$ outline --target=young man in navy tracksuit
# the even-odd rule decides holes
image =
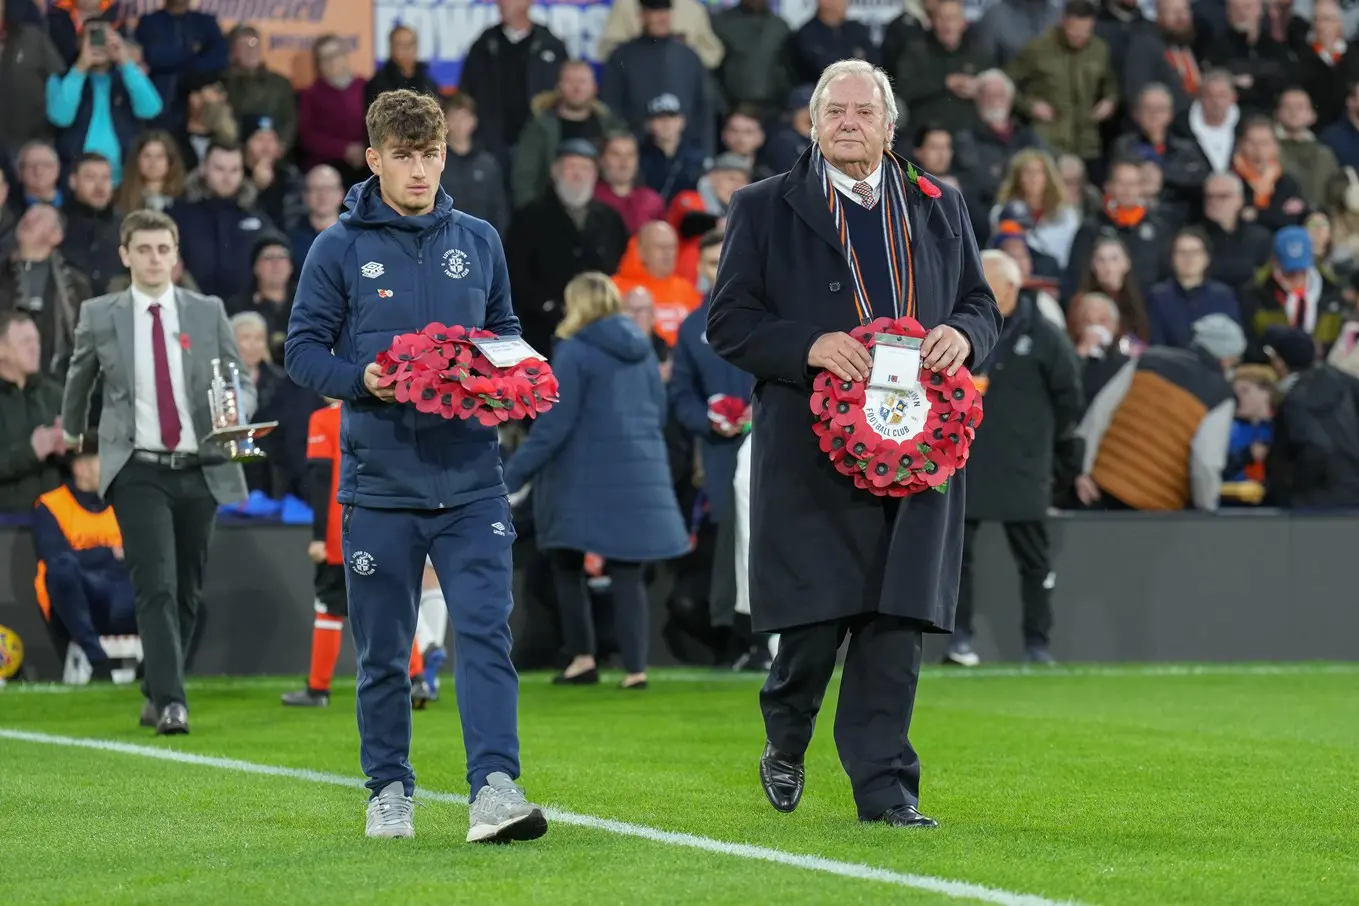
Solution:
[[[368,164],[375,175],[349,191],[341,221],[318,235],[302,268],[285,347],[288,373],[299,385],[343,402],[339,493],[350,619],[358,655],[358,713],[362,765],[370,791],[366,832],[369,837],[412,837],[414,777],[408,758],[412,727],[408,666],[426,557],[430,556],[452,612],[456,692],[467,755],[467,776],[473,796],[468,842],[535,839],[546,831],[546,819],[513,782],[519,775],[517,719],[518,678],[510,659],[511,551],[514,537],[495,428],[418,412],[413,406],[396,403],[390,388],[379,388],[375,358],[399,334],[420,330],[432,321],[487,329],[501,335],[519,335],[519,323],[512,311],[507,267],[499,236],[488,223],[455,210],[439,182],[445,159],[445,122],[437,100],[405,89],[381,94],[367,112]]]

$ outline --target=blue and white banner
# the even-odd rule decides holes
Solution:
[[[373,41],[379,67],[386,61],[388,32],[397,24],[409,25],[419,36],[419,56],[430,63],[431,76],[443,86],[455,86],[459,81],[463,60],[474,41],[485,29],[500,20],[494,0],[375,0]],[[610,0],[535,0],[530,13],[532,19],[545,25],[564,41],[571,57],[601,64],[596,48],[610,11]],[[883,26],[902,13],[900,0],[850,0],[849,16],[871,25],[875,40],[880,40]],[[815,14],[817,0],[771,0],[771,7],[797,29]],[[968,19],[976,19],[991,0],[964,0]],[[735,0],[707,0],[710,7],[720,10]]]
[[[454,86],[458,84],[464,58],[477,37],[488,27],[500,21],[496,3],[483,0],[377,0],[374,4],[374,43],[380,67],[386,60],[389,31],[398,24],[409,25],[419,37],[419,57],[429,63],[432,77],[442,86]],[[531,10],[533,20],[546,26],[564,41],[571,57],[598,63],[596,49],[611,3],[588,0],[536,0]]]

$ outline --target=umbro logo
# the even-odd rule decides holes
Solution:
[[[503,536],[506,534],[505,529],[506,528],[504,524],[500,522],[496,522],[491,525],[494,535]]]
[[[385,268],[380,262],[370,261],[362,266],[360,270],[363,277],[370,279],[375,279],[385,273]]]

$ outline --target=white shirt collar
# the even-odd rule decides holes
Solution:
[[[171,285],[160,297],[153,297],[134,286],[130,289],[136,310],[140,313],[145,313],[152,304],[160,304],[165,309],[176,309],[175,286]]]
[[[866,177],[862,181],[844,173],[827,162],[827,167],[833,187],[857,203],[861,203],[858,198],[853,192],[853,187],[859,182],[866,182],[871,187],[875,205],[881,196],[880,191],[883,175],[883,168],[881,163]]]

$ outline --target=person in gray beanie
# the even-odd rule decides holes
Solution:
[[[1212,314],[1193,323],[1193,340],[1188,348],[1151,347],[1139,358],[1128,363],[1102,388],[1091,403],[1076,433],[1086,442],[1083,472],[1076,480],[1077,496],[1084,505],[1103,509],[1168,511],[1190,508],[1217,510],[1235,409],[1235,394],[1225,374],[1239,362],[1248,344],[1241,326],[1227,315]]]
[[[1225,314],[1218,313],[1205,316],[1192,324],[1192,338],[1191,345],[1198,347],[1222,363],[1224,372],[1229,370],[1239,362],[1247,347],[1247,340],[1243,330],[1236,320]]]

